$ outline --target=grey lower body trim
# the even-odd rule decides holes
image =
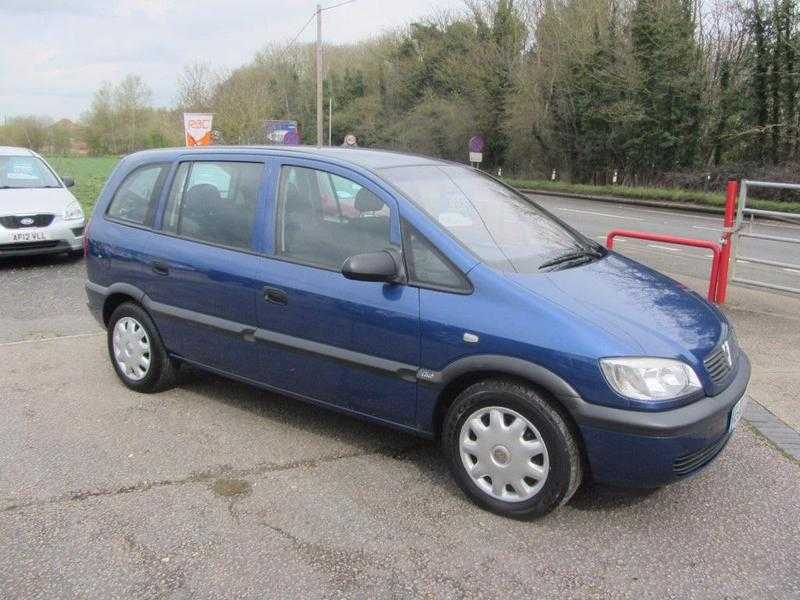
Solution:
[[[238,381],[262,389],[273,392],[336,412],[342,413],[352,417],[382,425],[413,435],[427,439],[433,439],[432,433],[424,430],[409,426],[337,405],[279,388],[262,382],[239,376],[178,356],[174,357],[198,368],[232,380]]]
[[[293,351],[321,356],[362,368],[389,374],[410,382],[416,382],[418,367],[408,364],[353,351],[326,344],[250,326],[236,322],[156,302],[144,296],[141,302],[148,311],[210,327],[238,337],[250,342],[258,341],[281,347]]]

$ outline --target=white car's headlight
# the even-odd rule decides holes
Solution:
[[[636,400],[653,401],[664,401],[686,396],[703,389],[699,379],[693,368],[683,362],[669,359],[641,357],[603,358],[600,363],[604,375],[611,387],[622,396]]]
[[[68,204],[65,210],[64,215],[64,220],[78,220],[84,218],[84,214],[80,206],[77,201],[73,201]]]

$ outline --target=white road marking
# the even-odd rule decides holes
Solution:
[[[700,230],[705,230],[717,232],[722,232],[721,228],[708,227],[704,226],[693,225],[692,228]]]
[[[100,332],[58,336],[46,338],[40,338],[0,343],[0,347],[4,347],[43,342],[82,338],[103,335],[106,333],[101,331]]]
[[[672,247],[655,244],[647,244],[648,247],[659,249],[672,252],[682,252],[682,249],[678,248],[674,248]]]
[[[639,221],[646,221],[646,219],[636,217],[624,216],[613,214],[594,211],[567,208],[565,207],[554,207],[555,210],[565,211],[585,214],[589,214],[601,216],[609,217],[617,219]]]

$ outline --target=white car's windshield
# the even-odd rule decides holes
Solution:
[[[0,189],[45,188],[61,187],[60,183],[51,171],[42,160],[34,156],[0,156]]]
[[[558,262],[560,257],[574,257],[593,250],[590,242],[566,228],[531,202],[492,179],[473,170],[457,166],[431,166],[390,167],[380,171],[382,176],[394,185],[476,255],[484,263],[499,270],[523,273],[531,273]]]

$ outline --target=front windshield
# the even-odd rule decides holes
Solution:
[[[434,219],[486,264],[499,270],[522,273],[536,273],[545,262],[566,254],[585,250],[588,244],[535,205],[492,179],[473,170],[457,166],[431,166],[383,168],[381,174]]]
[[[51,171],[42,160],[34,156],[0,156],[0,189],[44,188],[61,187],[59,182]]]

